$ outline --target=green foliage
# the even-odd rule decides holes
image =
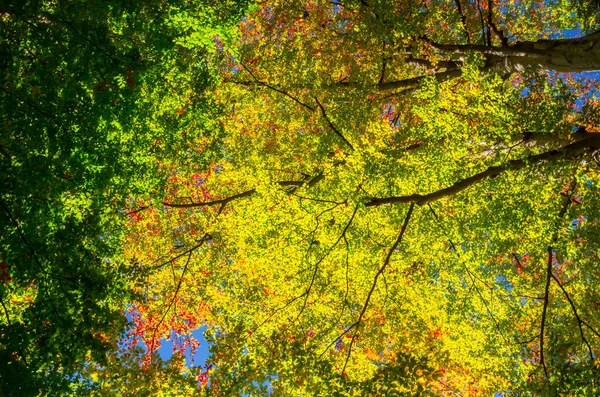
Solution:
[[[127,200],[146,200],[163,192],[166,173],[177,164],[208,164],[215,159],[220,129],[212,120],[220,109],[204,91],[216,81],[210,61],[216,51],[212,37],[237,21],[246,4],[166,2],[99,1],[93,2],[7,1],[0,8],[0,101],[3,110],[0,120],[0,255],[5,274],[0,287],[0,350],[3,357],[0,384],[4,396],[64,393],[74,375],[88,362],[102,363],[125,324],[124,305],[133,296],[128,282],[136,273],[123,266],[123,226],[126,218],[121,211]],[[187,40],[192,44],[184,48],[177,43]],[[188,40],[201,34],[204,40]]]
[[[86,366],[83,372],[84,376],[77,379],[70,385],[70,395],[82,396],[117,396],[172,397],[192,395],[197,391],[197,370],[191,370],[185,367],[185,358],[179,354],[175,354],[167,361],[157,358],[153,367],[148,368],[143,365],[144,350],[140,347],[135,347],[119,354],[110,354],[106,363],[102,366],[91,364]]]
[[[96,2],[13,1],[1,6],[0,96],[5,113],[0,118],[0,227],[0,301],[0,385],[7,395],[224,395],[488,395],[501,391],[545,395],[593,395],[600,350],[598,276],[600,242],[597,102],[594,84],[546,71],[600,69],[592,50],[600,37],[595,33],[577,41],[545,40],[567,28],[592,25],[584,14],[562,12],[571,6],[560,2],[541,7],[536,2],[489,2],[486,6],[438,1],[274,1],[249,7],[248,2],[113,1]],[[191,332],[206,325],[211,355],[205,367],[186,368],[182,354],[198,348]],[[179,351],[166,363],[156,354],[163,338],[174,340]],[[132,320],[125,328],[124,309]]]

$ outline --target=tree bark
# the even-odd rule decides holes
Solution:
[[[488,55],[488,68],[503,73],[511,73],[521,71],[528,67],[535,67],[546,70],[558,72],[587,72],[600,70],[600,31],[580,38],[560,40],[541,40],[534,42],[522,42],[506,49],[500,47],[495,54]]]
[[[585,134],[582,139],[561,148],[542,153],[523,159],[519,159],[511,160],[502,165],[496,166],[492,166],[479,173],[461,180],[448,187],[426,194],[416,194],[401,196],[395,196],[380,198],[374,198],[365,203],[366,206],[378,206],[387,204],[414,203],[421,205],[457,194],[486,179],[492,177],[496,177],[508,170],[518,170],[530,165],[546,161],[552,161],[582,152],[587,149],[600,149],[600,134]]]

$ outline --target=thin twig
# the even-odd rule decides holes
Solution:
[[[572,309],[574,315],[578,323],[581,338],[583,343],[585,343],[588,349],[590,355],[590,359],[593,360],[594,356],[590,345],[586,338],[585,338],[582,326],[583,322],[578,313],[574,304],[569,295],[565,289],[562,284],[554,274],[550,274],[554,280],[558,285],[563,292]]]
[[[328,117],[324,108],[317,98],[315,98],[315,100],[321,111],[322,115],[323,116],[334,133],[343,140],[346,145],[352,150],[354,150],[354,148],[352,144],[348,141],[340,131],[336,128]]]
[[[0,204],[3,208],[10,221],[14,224],[19,236],[28,248],[34,260],[40,269],[44,274],[53,278],[57,278],[47,270],[42,264],[38,257],[36,252],[33,247],[25,236],[18,222],[12,215],[9,209],[1,199]]]
[[[127,216],[129,216],[142,211],[147,209],[151,207],[148,206],[143,206],[136,209],[126,213]]]
[[[44,116],[49,119],[58,127],[62,129],[61,125],[55,117],[49,114],[42,110],[38,107],[24,100],[13,93],[5,89],[4,87],[0,86],[0,90],[4,91],[5,93],[31,108]]]
[[[310,293],[314,283],[320,265],[328,256],[337,245],[345,236],[349,228],[353,221],[358,210],[359,206],[357,205],[354,210],[350,219],[347,223],[343,230],[341,234],[336,241],[327,251],[315,264],[313,273],[310,284],[304,294],[305,299],[302,307],[297,316],[295,322],[299,319],[306,307]]]
[[[116,65],[118,63],[117,59],[113,58],[110,53],[102,48],[96,43],[80,32],[68,21],[64,20],[54,13],[44,13],[45,17],[49,19],[53,19],[55,18],[71,29],[94,47],[100,51],[104,55],[112,62]]]
[[[340,339],[344,334],[350,331],[350,329],[357,328],[361,325],[362,321],[370,302],[373,293],[377,286],[378,279],[384,272],[390,262],[392,255],[401,242],[406,230],[414,208],[414,203],[411,203],[398,237],[390,249],[386,258],[383,264],[375,275],[371,288],[368,294],[360,314],[356,322],[353,324],[340,336],[336,340]],[[354,332],[348,348],[346,359],[342,371],[344,374],[348,363],[357,334],[357,332]]]
[[[546,378],[548,378],[548,370],[545,362],[544,353],[544,332],[546,316],[549,299],[549,290],[552,273],[552,256],[553,251],[550,246],[547,248],[548,254],[547,273],[545,290],[544,297],[544,302],[542,316],[541,320],[540,341],[540,360],[543,367]]]
[[[539,337],[539,334],[534,336],[530,339],[525,341],[517,342],[519,344],[528,344],[532,342]]]
[[[586,322],[585,320],[581,319],[582,324],[583,324],[587,327],[599,338],[600,338],[600,333],[597,331]]]
[[[2,306],[4,310],[7,322],[8,327],[10,328],[11,326],[11,322],[10,318],[9,313],[5,304],[1,297],[0,298],[0,303]],[[18,353],[21,358],[22,358],[25,365],[27,367],[29,366],[25,355],[22,350],[20,346],[18,348]]]
[[[255,81],[257,85],[266,87],[283,95],[291,99],[295,102],[312,112],[316,109],[304,103],[287,92],[277,88],[267,83],[263,82],[256,77],[252,71],[248,68],[240,61],[240,65],[250,74]]]
[[[167,265],[172,263],[178,259],[186,255],[191,253],[203,245],[205,241],[210,238],[210,235],[206,234],[206,235],[202,237],[199,241],[200,242],[188,250],[184,252],[153,268],[153,270],[156,270],[161,268]]]
[[[347,199],[341,202],[336,202],[338,201],[320,199],[303,196],[301,196],[297,194],[292,194],[292,195],[301,199],[303,199],[316,202],[329,203],[338,205],[342,205],[347,204]]]
[[[474,287],[479,297],[484,304],[488,313],[495,324],[498,331],[507,344],[510,344],[504,333],[500,324],[489,307],[487,302],[480,290],[476,285],[476,281],[480,282],[490,290],[490,295],[494,291],[493,287],[489,285],[483,280],[474,274],[464,262],[460,261],[471,280],[471,286],[462,304],[463,307],[472,288]],[[443,232],[456,256],[460,259],[460,254],[455,245],[451,239],[449,234],[432,207],[430,203],[427,203],[431,213]]]
[[[457,8],[458,13],[461,15],[461,19],[463,27],[467,36],[467,43],[471,44],[470,43],[470,35],[467,26],[467,18],[464,12],[461,7],[460,0],[454,0]]]
[[[150,360],[152,363],[152,359],[154,352],[154,347],[156,338],[156,334],[160,326],[164,321],[167,315],[171,308],[174,304],[178,296],[182,283],[193,253],[193,251],[190,251],[187,260],[185,264],[178,283],[174,292],[173,298],[164,313],[159,322],[154,329],[152,338],[151,343],[149,347],[150,355]]]
[[[214,200],[203,202],[197,202],[176,204],[164,201],[162,203],[165,207],[178,208],[192,208],[199,207],[216,206],[220,206],[219,213],[221,213],[225,206],[230,202],[239,199],[249,197],[257,193],[257,190],[254,188],[238,194],[221,199]],[[307,183],[305,180],[301,180],[297,181],[284,181],[274,182],[278,185],[284,187],[292,187],[296,188],[302,186]],[[308,181],[309,188],[311,181]]]

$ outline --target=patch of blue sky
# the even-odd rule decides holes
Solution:
[[[337,351],[341,351],[343,347],[343,340],[340,338],[336,339],[335,348]]]
[[[338,30],[339,28],[340,33],[345,33],[347,27],[350,22],[348,20],[344,20],[342,21],[336,21],[334,24],[334,25]],[[352,31],[353,31],[353,29],[349,30]]]
[[[587,216],[580,216],[572,221],[572,223],[571,228],[574,230],[589,218],[585,217]]]
[[[395,107],[393,103],[386,103],[383,107],[385,108],[384,109],[382,113],[381,112],[380,117],[385,118],[385,117],[389,118],[390,117],[394,114],[395,110]]]
[[[221,291],[223,291],[226,287],[227,289],[228,284],[227,280],[223,280],[220,284],[221,285],[217,288]]]
[[[580,26],[577,26],[570,29],[567,29],[560,32],[550,34],[549,37],[551,39],[555,39],[568,38],[566,39],[577,38],[583,36],[584,34],[582,31]]]
[[[333,0],[331,1],[333,13],[334,16],[340,12],[342,8],[342,6],[339,0]]]
[[[528,87],[524,87],[526,88],[523,88],[520,92],[521,97],[526,97],[531,91],[532,90]]]
[[[211,344],[205,340],[204,333],[208,327],[205,326],[191,332],[191,336],[197,340],[201,345],[196,350],[194,354],[188,349],[183,356],[186,358],[186,366],[190,368],[196,367],[200,367],[204,368],[210,355],[209,349]],[[160,340],[161,345],[157,352],[163,360],[167,360],[171,358],[173,354],[174,340],[175,335],[168,340],[164,338]]]
[[[505,290],[510,293],[513,289],[513,286],[511,282],[503,275],[499,275],[497,276],[496,277],[496,282]]]
[[[524,297],[520,297],[519,300],[519,302],[521,306],[525,306],[527,303],[527,298]]]
[[[582,95],[575,100],[576,109],[581,110],[583,105],[589,100],[600,96],[600,93],[596,87],[600,85],[600,71],[593,71],[573,73],[560,73],[552,71],[547,71],[549,76],[560,80],[565,81],[567,76],[583,84],[590,84],[589,92],[584,95]],[[521,95],[525,97],[527,93],[524,93],[526,89],[523,89]]]

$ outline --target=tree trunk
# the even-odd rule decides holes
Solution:
[[[497,53],[488,55],[488,68],[503,73],[519,72],[530,66],[557,72],[587,72],[600,70],[600,32],[594,33],[577,39],[555,40],[542,40],[535,42],[524,42],[515,44],[503,55],[503,49],[499,48]]]

